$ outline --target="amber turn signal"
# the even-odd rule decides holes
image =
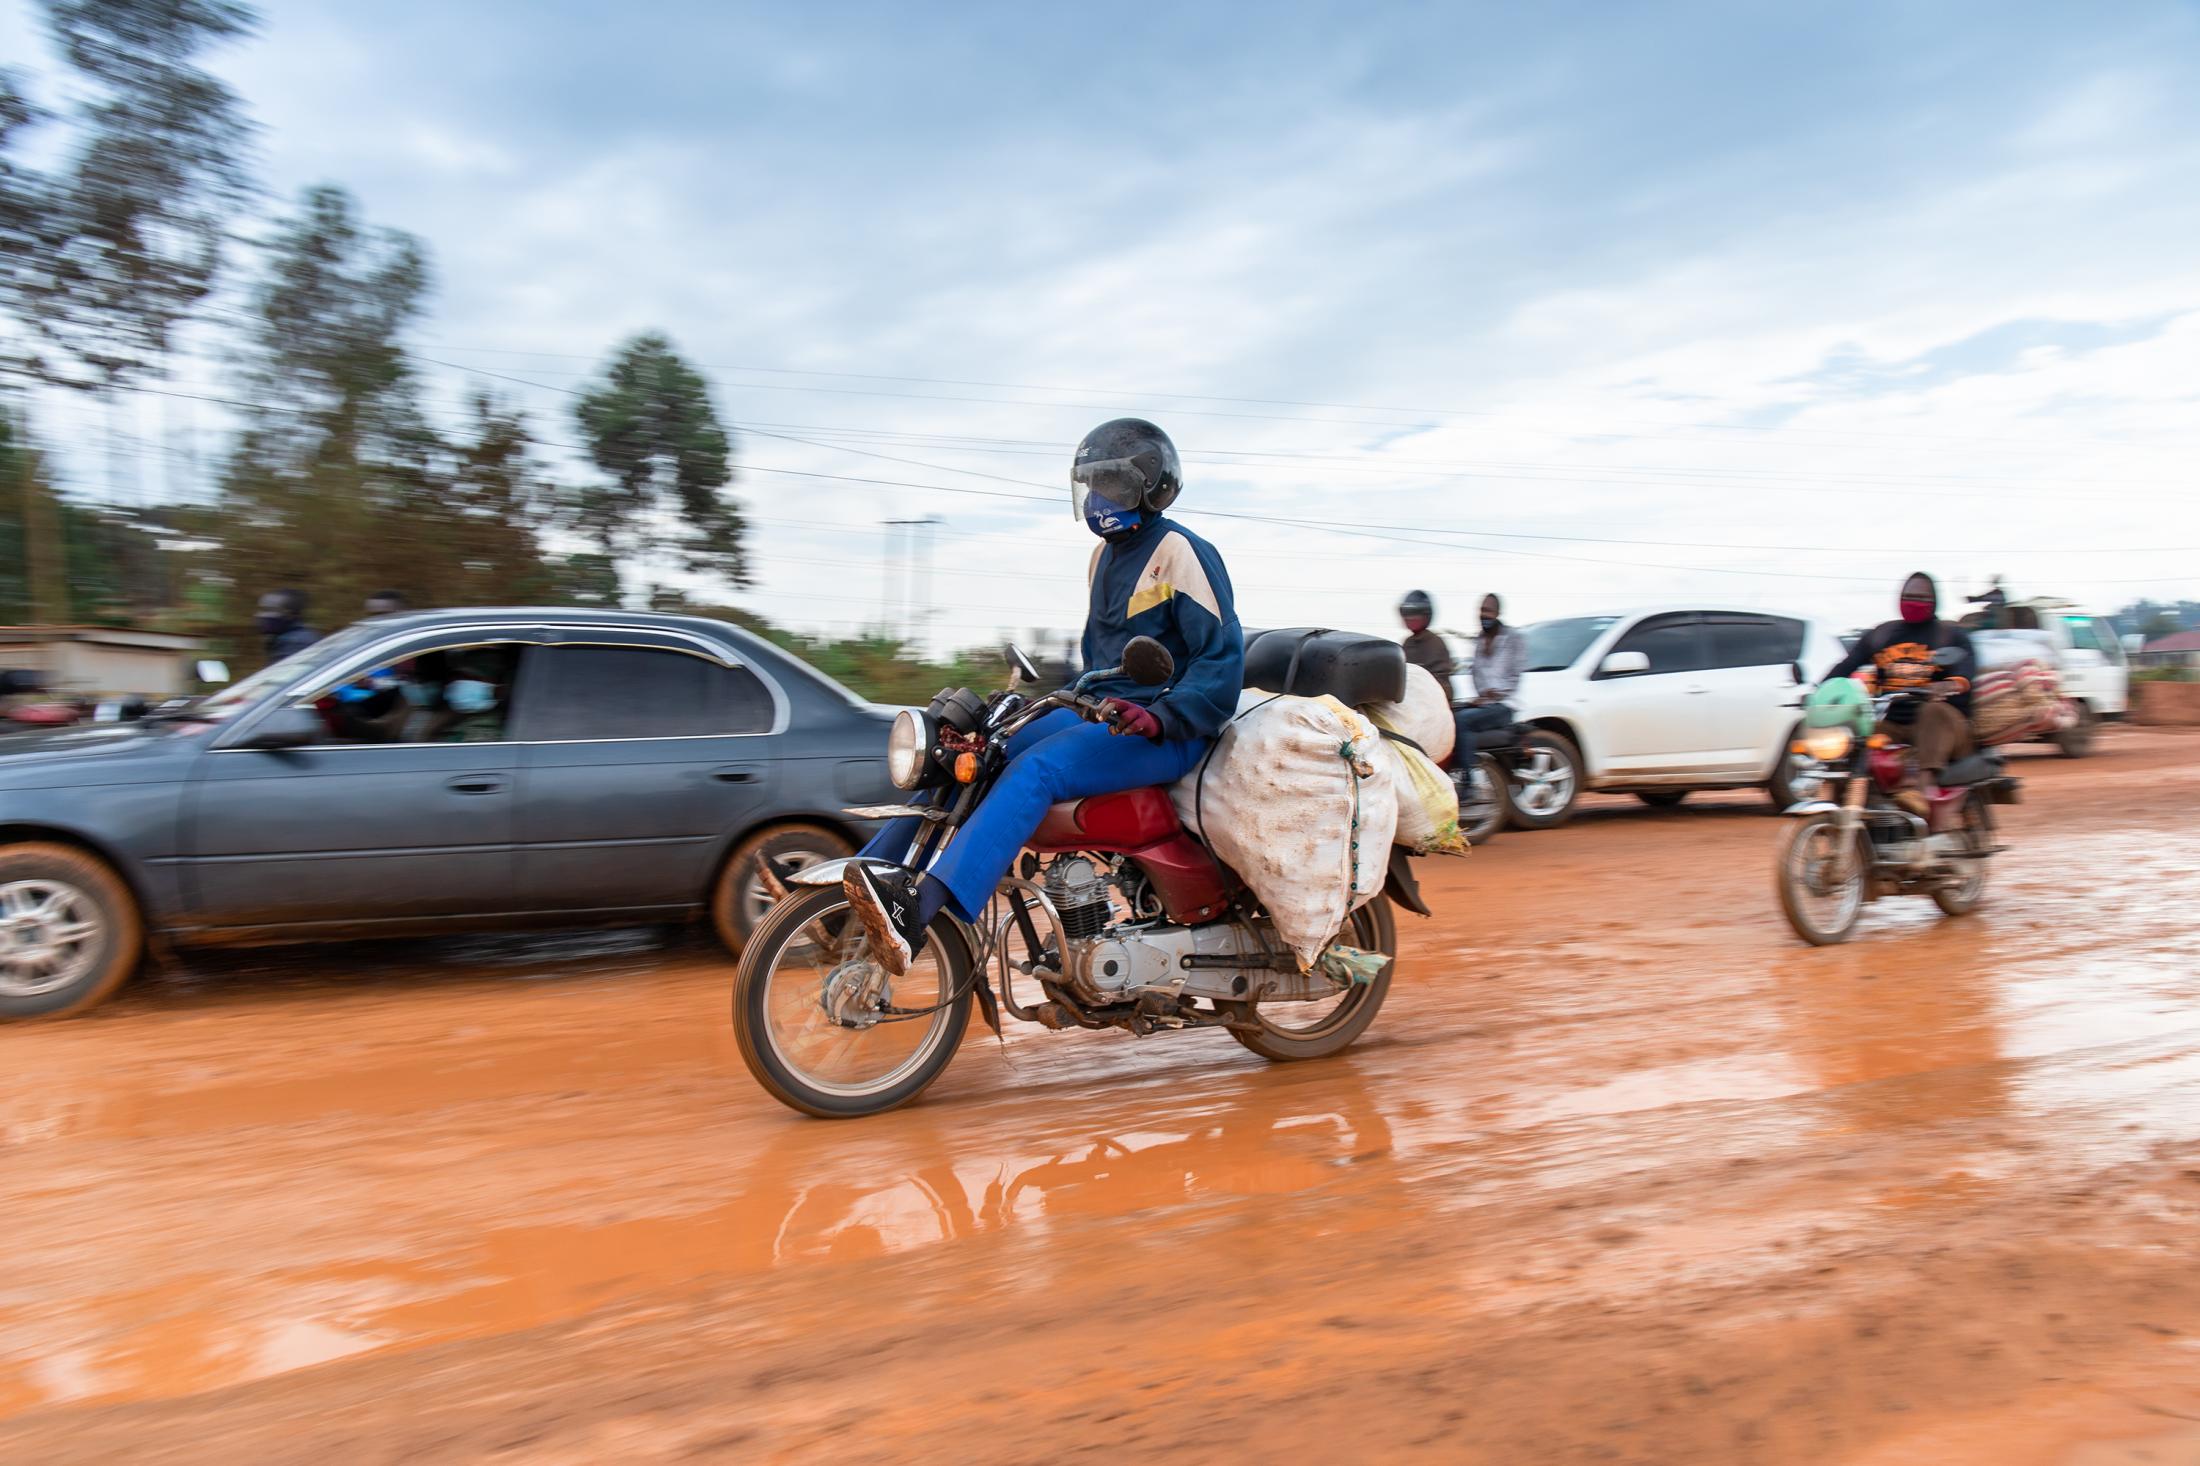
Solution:
[[[965,752],[957,755],[954,762],[953,771],[955,779],[958,783],[967,784],[974,782],[978,772],[978,758],[974,752]]]
[[[1867,738],[1867,747],[1873,749],[1884,749],[1890,746],[1891,740],[1886,734],[1874,733]]]

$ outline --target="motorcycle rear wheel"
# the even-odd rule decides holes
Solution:
[[[1474,755],[1474,763],[1455,781],[1460,799],[1459,829],[1471,846],[1481,846],[1504,827],[1507,805],[1505,770],[1493,754],[1482,752]]]
[[[1379,975],[1365,983],[1356,983],[1333,1000],[1267,1004],[1257,1001],[1235,1005],[1239,1016],[1257,1026],[1229,1030],[1236,1040],[1251,1051],[1277,1063],[1329,1057],[1349,1047],[1364,1033],[1384,1003],[1395,966],[1397,943],[1395,919],[1387,898],[1379,894],[1352,914],[1335,940],[1394,958]]]
[[[925,1016],[877,1023],[869,1028],[842,1028],[820,1006],[825,984],[861,956],[865,941],[839,886],[799,888],[772,908],[744,945],[733,996],[732,1021],[744,1061],[761,1086],[782,1104],[808,1115],[830,1119],[870,1116],[906,1104],[922,1093],[951,1062],[966,1030],[973,996],[967,986],[975,959],[959,927],[942,917],[933,923],[925,947],[902,978],[891,979],[890,1002],[911,1010],[943,1005]]]
[[[1944,914],[1957,917],[1966,915],[1977,909],[1985,897],[1987,874],[1987,858],[1975,856],[1959,863],[1963,873],[1962,878],[1953,884],[1937,887],[1932,892],[1932,898]],[[1964,835],[1974,852],[1985,849],[1993,842],[1981,815],[1974,804],[1966,804]]]
[[[1783,913],[1798,936],[1816,947],[1843,943],[1853,932],[1862,911],[1870,858],[1859,835],[1850,834],[1845,873],[1828,870],[1832,863],[1842,859],[1843,833],[1835,816],[1822,814],[1800,820],[1783,846],[1775,873],[1775,883]]]

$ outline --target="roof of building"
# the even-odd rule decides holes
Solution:
[[[125,627],[70,625],[0,627],[0,643],[29,644],[69,641],[161,650],[188,651],[196,649],[202,644],[200,638],[176,633],[141,630]]]
[[[2200,652],[2200,631],[2185,631],[2157,638],[2146,643],[2141,650],[2146,653],[2169,652]]]

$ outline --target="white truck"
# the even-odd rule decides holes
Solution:
[[[2090,751],[2099,723],[2123,719],[2129,708],[2129,668],[2125,649],[2113,622],[2070,601],[2052,597],[2035,597],[1972,613],[1962,619],[1984,657],[1988,643],[1998,636],[2044,646],[2052,655],[2062,696],[2073,705],[2070,726],[2042,736],[2040,741],[2054,742],[2066,757],[2081,757]]]

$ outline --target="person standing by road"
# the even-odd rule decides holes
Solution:
[[[1433,618],[1433,600],[1426,591],[1416,589],[1406,593],[1399,602],[1398,613],[1407,633],[1401,644],[1408,664],[1422,667],[1435,677],[1449,702],[1455,695],[1452,683],[1455,666],[1448,643],[1431,626]]]
[[[259,599],[254,620],[270,662],[282,660],[313,645],[321,639],[321,633],[304,623],[307,599],[303,592],[293,589],[280,589],[263,594]]]
[[[382,589],[369,596],[364,604],[364,616],[371,619],[400,614],[410,609],[409,599],[402,593],[394,589]]]
[[[1502,621],[1500,598],[1493,592],[1483,598],[1480,608],[1480,631],[1474,643],[1470,670],[1475,692],[1457,715],[1457,729],[1462,741],[1469,741],[1476,732],[1509,727],[1515,717],[1509,701],[1517,692],[1526,660],[1525,636]]]

